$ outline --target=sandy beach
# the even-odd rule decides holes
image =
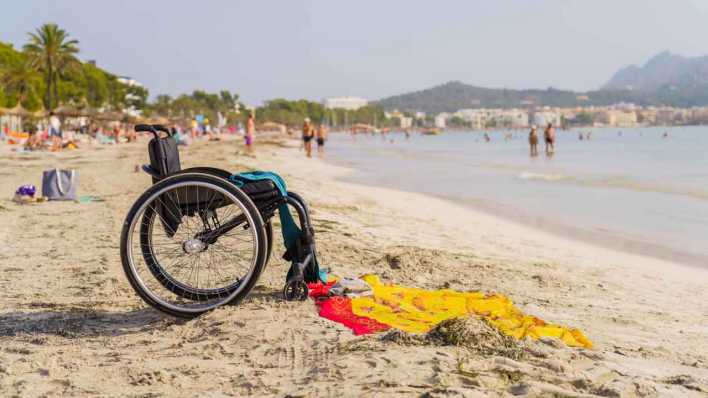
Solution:
[[[498,292],[509,297],[525,312],[552,322],[581,329],[594,342],[594,350],[570,349],[554,341],[528,342],[523,358],[513,359],[458,347],[433,344],[408,344],[387,334],[355,337],[349,329],[319,317],[312,301],[289,303],[280,298],[287,265],[280,257],[283,243],[276,237],[276,252],[253,293],[239,306],[222,308],[192,321],[169,318],[146,306],[130,288],[120,264],[119,237],[124,217],[132,203],[151,183],[147,174],[135,172],[135,166],[147,162],[146,140],[134,144],[89,147],[67,152],[16,154],[0,146],[0,396],[135,396],[148,397],[291,396],[555,396],[656,397],[676,396],[699,397],[708,395],[708,270],[606,249],[542,232],[443,200],[417,194],[342,182],[338,179],[353,171],[315,159],[306,159],[294,141],[259,142],[255,158],[242,156],[240,142],[200,143],[181,149],[183,167],[208,165],[235,171],[259,169],[276,171],[311,204],[321,263],[336,275],[354,277],[367,273],[376,273],[384,280],[415,287]],[[77,169],[80,177],[79,195],[92,195],[106,200],[92,203],[56,202],[21,205],[11,202],[12,193],[20,184],[41,184],[42,170],[56,167]]]

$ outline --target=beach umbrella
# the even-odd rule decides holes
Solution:
[[[70,105],[63,105],[58,107],[53,110],[53,113],[60,116],[69,117],[77,117],[84,116],[84,114],[79,110],[77,108]]]
[[[122,121],[124,117],[122,113],[114,111],[105,111],[107,112],[102,112],[97,114],[94,118],[103,121]]]
[[[15,107],[14,107],[8,110],[8,114],[20,116],[32,116],[34,112],[31,112],[23,108],[19,102],[18,103]]]
[[[158,124],[165,125],[169,124],[169,120],[166,117],[160,116],[156,117],[153,117],[146,120],[145,123],[150,124]]]
[[[258,128],[258,130],[263,131],[276,131],[281,133],[285,133],[287,129],[288,128],[284,125],[279,123],[271,122],[266,122],[261,124]]]

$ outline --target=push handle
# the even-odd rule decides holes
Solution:
[[[162,125],[156,124],[137,124],[134,129],[137,132],[149,132],[153,134],[155,138],[159,138],[159,131],[165,132],[169,136],[171,136],[170,130],[166,127]]]

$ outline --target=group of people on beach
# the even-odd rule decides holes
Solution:
[[[555,144],[556,138],[555,129],[551,123],[548,124],[544,131],[545,152],[547,156],[552,156],[555,152]],[[536,125],[532,126],[529,134],[530,154],[531,157],[538,157],[538,144],[539,138]]]
[[[303,146],[307,157],[312,157],[312,143],[313,139],[316,140],[318,153],[322,155],[324,150],[324,146],[327,135],[327,129],[325,125],[321,124],[318,126],[314,126],[311,122],[310,118],[306,117],[303,124],[302,131]]]
[[[97,141],[102,144],[118,144],[124,142],[132,142],[138,139],[131,124],[116,121],[112,122],[101,122],[95,121],[79,125],[65,124],[57,113],[50,112],[48,119],[38,120],[27,120],[23,125],[24,132],[15,133],[16,140],[12,138],[10,131],[2,132],[1,136],[10,136],[8,142],[22,145],[22,150],[31,151],[48,150],[54,152],[66,149],[78,149],[80,142],[88,142]]]

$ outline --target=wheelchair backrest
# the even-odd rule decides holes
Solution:
[[[170,136],[162,137],[157,136],[149,142],[148,148],[151,166],[158,174],[160,178],[170,174],[180,171],[181,167],[177,143],[174,138]]]

